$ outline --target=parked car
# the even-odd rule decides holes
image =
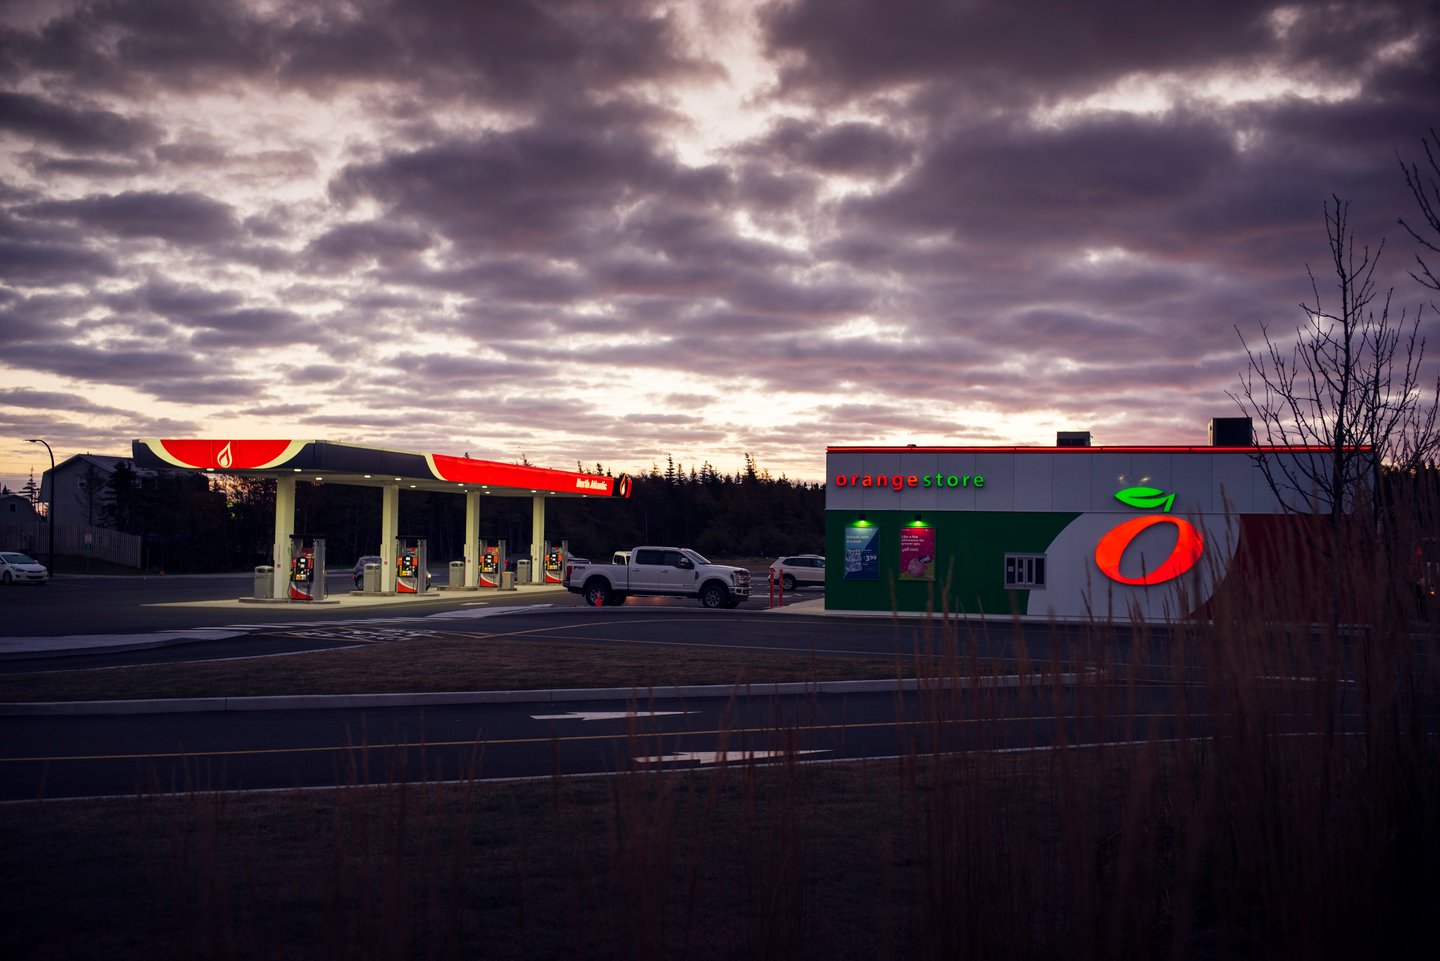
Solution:
[[[382,558],[377,555],[366,555],[358,558],[354,566],[352,577],[355,589],[358,590],[363,590],[364,586],[364,569],[367,564],[381,564]]]
[[[352,576],[355,590],[364,590],[364,569],[367,564],[382,564],[382,558],[378,555],[366,555],[358,558],[353,569]],[[426,584],[428,588],[432,581],[432,576],[427,569],[426,574]]]
[[[779,579],[784,590],[791,591],[807,586],[823,586],[825,579],[825,557],[814,554],[804,554],[778,558],[770,567],[771,577]]]
[[[40,585],[46,584],[50,576],[47,568],[24,553],[14,552],[0,552],[0,583],[7,585],[14,583],[28,583]]]
[[[687,548],[643,546],[614,554],[615,564],[593,564],[572,559],[566,563],[562,583],[570,592],[580,594],[589,606],[619,606],[630,596],[659,596],[696,598],[707,608],[736,608],[751,594],[751,574],[744,568],[713,564],[703,556]]]

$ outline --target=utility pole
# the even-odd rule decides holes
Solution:
[[[47,566],[51,577],[55,576],[55,557],[54,553],[55,535],[55,524],[54,507],[57,478],[54,472],[55,466],[53,451],[48,443],[41,439],[27,439],[27,442],[42,444],[46,449],[50,459],[51,486],[47,503],[47,525],[49,529],[49,549],[47,561]]]

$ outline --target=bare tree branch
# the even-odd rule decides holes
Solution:
[[[1432,236],[1423,234],[1402,217],[1398,222],[1423,249],[1440,254],[1440,193],[1440,158],[1436,157],[1440,149],[1440,137],[1433,126],[1422,140],[1428,168],[1423,176],[1418,164],[1408,164],[1397,154],[1406,183],[1420,211],[1424,229]],[[1416,260],[1420,272],[1411,271],[1411,276],[1427,288],[1440,292],[1440,280],[1432,271],[1421,255],[1417,253]]]
[[[1378,300],[1375,273],[1385,244],[1371,252],[1368,246],[1358,246],[1348,220],[1349,204],[1334,195],[1325,206],[1326,230],[1338,298],[1328,305],[1312,270],[1307,266],[1314,302],[1299,305],[1305,316],[1288,347],[1261,326],[1261,342],[1253,347],[1236,328],[1249,360],[1232,398],[1258,424],[1257,436],[1267,446],[1314,447],[1314,456],[1289,459],[1266,457],[1263,446],[1256,456],[1268,485],[1288,510],[1329,514],[1333,523],[1354,506],[1357,492],[1374,487],[1380,463],[1410,471],[1433,461],[1440,441],[1436,434],[1437,393],[1423,393],[1419,378],[1425,344],[1419,334],[1420,310],[1410,319],[1403,310],[1397,319],[1391,311],[1392,290]]]

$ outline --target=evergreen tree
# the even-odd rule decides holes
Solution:
[[[22,487],[20,492],[22,496],[26,498],[34,509],[40,512],[40,505],[41,501],[40,492],[40,487],[35,483],[34,473],[32,467],[27,482]]]

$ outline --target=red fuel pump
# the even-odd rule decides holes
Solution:
[[[500,588],[502,584],[502,579],[504,560],[504,547],[502,542],[494,545],[485,545],[482,552],[479,574],[479,587]]]
[[[565,561],[568,556],[568,542],[562,542],[557,546],[546,544],[543,563],[543,584],[559,584],[563,582],[563,576]]]
[[[326,598],[325,579],[325,539],[306,535],[291,535],[290,565],[288,581],[288,599],[299,601],[317,601]]]

